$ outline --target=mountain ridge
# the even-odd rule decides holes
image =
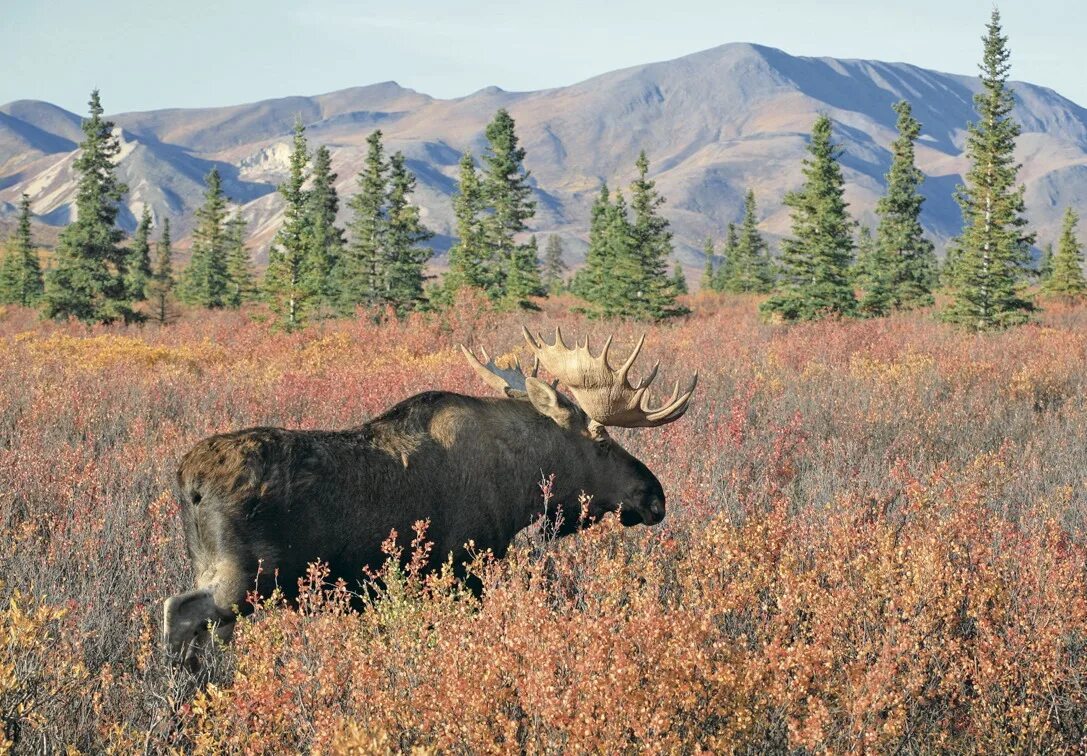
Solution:
[[[292,96],[223,107],[142,111],[111,116],[130,148],[119,161],[119,172],[131,188],[121,222],[131,225],[147,203],[156,219],[169,215],[183,243],[203,194],[199,177],[215,164],[228,180],[228,191],[250,223],[251,242],[262,254],[275,233],[282,207],[274,187],[285,175],[289,137],[296,117],[301,115],[312,145],[328,144],[342,197],[351,195],[365,154],[365,136],[381,127],[389,151],[401,150],[420,179],[416,197],[442,251],[452,240],[451,198],[460,154],[467,149],[479,156],[485,144],[482,131],[498,106],[508,108],[515,119],[539,201],[534,230],[564,237],[573,263],[584,253],[590,203],[604,180],[615,189],[629,182],[638,150],[645,148],[651,160],[651,174],[666,197],[665,215],[672,221],[680,259],[687,265],[701,264],[701,241],[707,234],[721,240],[727,223],[740,219],[743,192],[751,185],[759,199],[762,230],[774,239],[788,232],[788,211],[780,202],[786,191],[799,187],[801,162],[812,122],[820,111],[834,119],[853,217],[869,225],[890,159],[888,148],[895,135],[892,102],[908,98],[923,126],[917,162],[926,175],[925,229],[941,247],[962,223],[951,195],[967,166],[962,151],[978,78],[934,71],[907,63],[797,56],[757,43],[730,43],[676,58],[610,71],[567,86],[519,93],[489,86],[459,98],[439,99],[389,81],[309,96]],[[1024,128],[1016,152],[1024,167],[1028,215],[1043,241],[1055,238],[1065,204],[1087,210],[1087,110],[1049,88],[1015,81],[1016,117]],[[70,217],[74,188],[68,147],[79,140],[79,116],[47,103],[23,100],[0,106],[0,207],[14,207],[21,192],[31,188],[32,209],[46,222],[59,223]]]

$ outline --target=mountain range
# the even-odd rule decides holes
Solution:
[[[833,118],[835,140],[841,147],[851,213],[862,223],[874,225],[874,205],[882,191],[895,132],[894,102],[906,98],[924,127],[917,148],[917,163],[926,175],[924,224],[939,248],[959,231],[962,217],[952,195],[968,165],[963,154],[967,124],[976,117],[971,97],[980,89],[978,78],[937,72],[902,63],[793,56],[771,47],[736,42],[676,59],[615,71],[570,86],[531,92],[509,92],[492,86],[458,99],[437,99],[388,82],[309,97],[289,97],[229,107],[162,110],[113,114],[122,145],[117,172],[130,188],[119,221],[130,231],[146,204],[157,221],[168,216],[183,249],[202,196],[204,175],[218,166],[227,192],[249,223],[252,248],[261,260],[281,220],[283,206],[275,186],[285,178],[293,121],[303,119],[311,146],[329,145],[342,199],[354,192],[370,132],[380,127],[389,151],[401,150],[418,178],[417,201],[442,253],[451,242],[457,163],[464,150],[482,153],[484,126],[501,106],[513,115],[539,201],[533,231],[563,237],[571,264],[583,258],[591,202],[602,182],[623,188],[631,180],[638,151],[646,150],[674,232],[678,258],[687,266],[700,265],[703,238],[722,239],[727,224],[740,218],[745,190],[752,187],[760,205],[762,229],[773,241],[788,233],[789,219],[782,196],[802,183],[801,165],[812,123],[821,111]],[[21,193],[29,193],[40,239],[48,244],[72,216],[76,185],[72,165],[81,136],[80,116],[43,101],[22,100],[0,106],[0,216],[10,221]],[[1017,144],[1029,218],[1041,244],[1056,238],[1065,205],[1087,210],[1087,110],[1046,87],[1015,82],[1015,116],[1024,130]]]

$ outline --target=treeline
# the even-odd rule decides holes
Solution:
[[[23,195],[18,223],[0,266],[0,302],[40,307],[46,316],[99,322],[173,319],[179,303],[209,308],[239,307],[249,301],[263,300],[282,326],[293,329],[315,318],[352,315],[359,310],[402,316],[414,310],[450,308],[464,289],[476,290],[496,308],[534,308],[537,298],[568,291],[585,302],[579,308],[593,317],[657,320],[688,312],[676,299],[688,290],[661,207],[665,200],[649,177],[649,159],[642,151],[626,194],[602,185],[591,210],[588,249],[584,267],[568,280],[561,238],[550,235],[541,260],[536,236],[529,232],[537,205],[511,115],[500,109],[485,129],[486,146],[479,161],[468,151],[462,156],[453,204],[456,237],[442,281],[427,281],[431,233],[412,199],[417,183],[402,153],[386,156],[380,129],[372,133],[345,229],[335,223],[341,206],[328,148],[310,150],[302,122],[296,123],[287,179],[278,189],[285,203],[284,220],[271,245],[268,268],[258,282],[246,247],[247,225],[225,194],[218,171],[209,172],[203,206],[197,211],[189,265],[176,276],[167,218],[154,245],[151,213],[147,207],[129,243],[116,223],[119,204],[127,188],[117,180],[113,161],[120,148],[94,91],[75,169],[79,176],[75,221],[62,231],[51,268],[44,275],[31,239],[29,198]],[[877,228],[860,227],[848,214],[839,147],[833,143],[831,119],[822,114],[814,124],[803,167],[804,185],[784,197],[793,225],[775,260],[760,232],[756,196],[748,189],[740,225],[729,224],[723,247],[706,238],[702,290],[769,295],[761,306],[769,317],[799,321],[829,316],[881,317],[893,311],[933,305],[938,287],[948,293],[943,319],[977,331],[1023,323],[1035,307],[1025,288],[1036,279],[1046,294],[1072,298],[1087,294],[1075,212],[1069,207],[1055,252],[1050,244],[1036,270],[1013,149],[1021,129],[1011,116],[1015,98],[1008,86],[1010,52],[995,9],[985,35],[980,93],[974,97],[979,120],[968,126],[966,153],[972,165],[956,195],[965,223],[941,267],[921,225],[923,175],[915,163],[915,144],[922,130],[907,101],[894,104],[898,129],[884,196],[876,203]]]

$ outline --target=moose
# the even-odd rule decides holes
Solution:
[[[482,349],[482,363],[468,348],[460,347],[471,366],[502,398],[483,398],[433,390],[410,397],[358,428],[338,431],[308,431],[261,427],[214,435],[199,442],[183,457],[178,473],[184,536],[195,574],[195,588],[164,601],[164,642],[173,656],[195,666],[199,649],[209,641],[211,627],[222,640],[230,639],[237,612],[245,612],[248,589],[267,596],[277,583],[288,599],[297,597],[297,580],[318,559],[328,565],[331,579],[355,580],[366,567],[378,569],[386,558],[380,547],[392,531],[407,533],[418,520],[428,521],[432,570],[450,555],[459,566],[469,557],[468,543],[502,558],[516,534],[546,513],[563,536],[614,511],[625,526],[657,524],[665,515],[665,493],[652,471],[608,436],[607,427],[655,427],[676,421],[685,413],[698,380],[697,372],[683,393],[678,382],[668,402],[651,409],[649,390],[660,363],[634,386],[628,377],[645,341],[644,334],[618,370],[609,364],[610,336],[597,356],[591,354],[588,339],[570,348],[557,328],[553,344],[523,328],[523,335],[535,358],[527,376],[517,362],[503,369]],[[550,510],[547,514],[537,484],[543,472],[555,474]],[[541,364],[556,381],[550,384],[536,377]],[[585,513],[582,492],[592,495]],[[555,389],[563,384],[573,400]]]

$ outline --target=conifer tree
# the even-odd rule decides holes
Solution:
[[[494,300],[525,307],[529,305],[528,297],[545,295],[539,272],[538,253],[534,241],[518,242],[516,236],[527,229],[527,222],[534,216],[536,204],[529,181],[530,174],[524,167],[525,150],[519,146],[514,121],[505,109],[499,109],[485,130],[488,146],[483,158],[482,195],[491,212],[484,221],[492,258],[496,261],[497,279],[489,292]]]
[[[113,134],[113,123],[104,119],[98,90],[93,90],[89,101],[90,115],[82,124],[84,136],[74,168],[79,177],[76,204],[76,219],[61,232],[55,255],[55,264],[46,277],[43,303],[46,316],[56,318],[74,317],[85,322],[111,322],[121,319],[127,321],[139,319],[130,306],[124,279],[125,250],[120,246],[125,234],[116,225],[119,203],[128,188],[117,179],[114,161],[120,149],[118,141]]]
[[[649,162],[643,149],[636,162],[637,175],[630,188],[631,193],[632,229],[635,242],[634,253],[641,270],[639,284],[627,293],[633,298],[631,313],[636,317],[648,319],[658,319],[678,313],[675,301],[676,293],[672,282],[667,275],[667,260],[672,254],[671,233],[668,222],[659,212],[666,199],[656,190],[655,182],[648,178]]]
[[[1068,206],[1064,216],[1062,230],[1056,253],[1052,257],[1052,273],[1043,285],[1043,291],[1048,294],[1068,298],[1078,298],[1087,294],[1087,282],[1084,277],[1083,268],[1084,259],[1083,248],[1077,237],[1077,227],[1079,218],[1072,208]]]
[[[0,304],[12,304],[28,307],[36,306],[43,293],[43,279],[40,263],[32,242],[30,199],[27,194],[23,194],[20,203],[19,215],[15,232],[8,240],[6,252],[0,265]]]
[[[715,253],[713,241],[708,235],[704,241],[703,250],[705,260],[705,264],[702,275],[700,279],[700,290],[705,291],[711,291],[715,290],[715,272],[714,261]]]
[[[485,205],[481,180],[473,156],[467,151],[460,160],[458,190],[453,200],[453,207],[456,224],[457,241],[449,251],[449,270],[443,282],[444,296],[450,302],[455,291],[463,287],[473,288],[489,293],[497,290],[498,280],[495,261],[492,257],[483,216]]]
[[[614,262],[608,258],[607,234],[612,206],[609,187],[604,182],[592,206],[590,218],[589,243],[584,266],[575,275],[571,283],[571,292],[590,303],[599,300],[603,295],[610,269]]]
[[[196,212],[196,226],[194,230],[191,261],[182,273],[179,294],[186,303],[208,308],[222,308],[226,303],[229,286],[227,267],[225,222],[227,215],[228,198],[224,194],[218,168],[212,168],[206,178],[206,187],[203,205]]]
[[[689,289],[683,269],[679,262],[675,262],[672,272],[671,279],[673,288],[676,294],[685,294],[689,293]]]
[[[803,171],[806,180],[802,189],[785,195],[785,204],[792,209],[792,238],[785,241],[781,261],[781,275],[776,292],[762,306],[762,310],[788,320],[810,320],[831,314],[848,315],[854,312],[856,304],[849,276],[849,267],[853,253],[852,225],[844,198],[844,180],[838,159],[839,149],[831,142],[832,124],[827,115],[820,115],[814,126]]]
[[[937,281],[937,267],[933,245],[925,236],[920,220],[924,198],[918,190],[925,176],[915,165],[915,143],[920,134],[921,125],[913,116],[909,103],[901,101],[893,106],[897,116],[898,137],[892,145],[892,164],[886,177],[888,189],[875,206],[879,224],[871,258],[864,263],[866,278],[865,293],[860,302],[860,309],[868,315],[880,316],[896,309],[906,309],[933,304],[932,290]]]
[[[339,199],[335,184],[338,175],[331,170],[331,155],[327,146],[320,146],[314,154],[308,200],[307,247],[318,289],[317,300],[323,310],[335,310],[340,304],[340,279],[343,251],[345,244],[344,231],[335,225],[339,206]]]
[[[1001,27],[999,11],[994,8],[987,28],[981,72],[982,91],[973,99],[980,121],[969,125],[966,150],[971,166],[956,196],[963,213],[964,227],[961,236],[954,241],[950,274],[952,301],[943,314],[944,319],[972,330],[986,330],[1011,326],[1027,321],[1034,304],[1022,296],[1023,279],[1030,269],[1029,251],[1035,237],[1027,229],[1024,214],[1024,188],[1016,185],[1018,168],[1013,152],[1020,128],[1012,116],[1014,95],[1008,84],[1010,53]]]
[[[749,189],[745,194],[744,215],[738,234],[735,227],[730,224],[731,247],[732,251],[728,268],[728,278],[724,284],[724,290],[736,293],[766,293],[772,288],[773,278],[767,245],[758,229],[757,207],[754,192]]]
[[[720,264],[717,269],[714,284],[715,290],[719,292],[729,291],[729,287],[735,276],[734,273],[737,249],[739,244],[738,230],[735,224],[730,222],[727,227],[725,240],[722,252]]]
[[[133,301],[141,301],[146,298],[145,287],[151,276],[151,249],[150,240],[152,221],[150,207],[145,204],[143,208],[141,219],[132,238],[132,244],[128,251],[125,269],[125,281],[127,296]]]
[[[225,254],[228,284],[224,305],[236,309],[256,298],[257,290],[250,253],[246,246],[247,224],[240,214],[235,214],[225,224]]]
[[[545,246],[544,259],[543,282],[550,294],[557,294],[562,290],[564,283],[564,277],[568,268],[564,260],[563,254],[564,250],[561,238],[556,234],[550,234]]]
[[[381,303],[385,289],[382,250],[388,220],[386,208],[389,162],[385,159],[381,130],[375,130],[368,138],[368,152],[364,167],[357,179],[359,191],[348,201],[353,215],[349,225],[350,241],[344,253],[341,302],[342,308],[349,312],[358,306],[373,308]]]
[[[172,246],[169,219],[164,219],[159,242],[156,246],[156,252],[151,275],[146,287],[147,298],[150,306],[151,318],[161,324],[167,324],[175,315],[173,305],[173,295],[175,283],[172,261]]]
[[[271,310],[277,315],[280,325],[288,329],[294,329],[304,325],[313,309],[317,306],[321,287],[320,273],[314,265],[309,244],[311,237],[310,233],[309,194],[305,187],[307,181],[310,158],[304,125],[299,117],[295,125],[288,177],[278,188],[285,201],[284,219],[270,249],[268,266],[264,279],[264,293]]]
[[[385,285],[383,299],[401,315],[419,306],[423,300],[423,282],[425,278],[425,267],[432,253],[429,247],[419,246],[434,235],[422,222],[419,207],[410,203],[410,199],[416,184],[416,178],[406,167],[404,156],[398,152],[391,157],[390,166],[386,232],[383,240],[383,248]]]
[[[1053,271],[1053,258],[1054,254],[1052,242],[1048,242],[1044,247],[1041,254],[1036,274],[1040,283],[1044,284],[1050,277]]]

